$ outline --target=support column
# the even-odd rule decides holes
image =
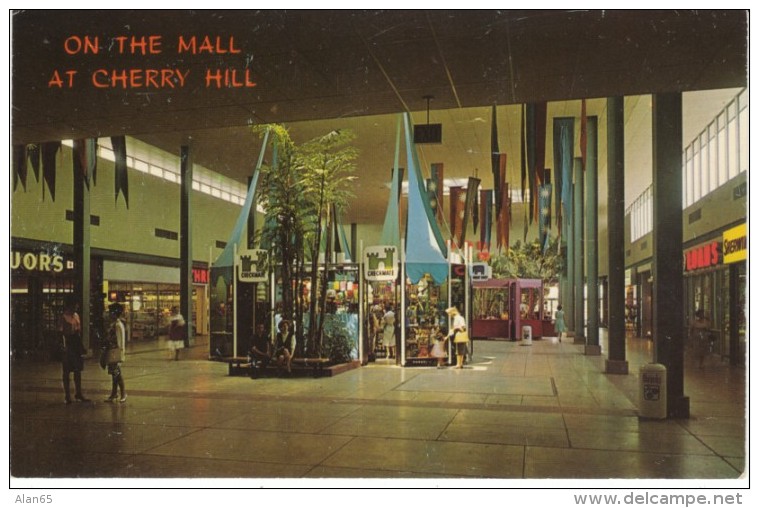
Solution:
[[[73,165],[73,241],[75,281],[74,286],[74,293],[79,305],[80,313],[82,342],[85,349],[90,350],[99,345],[90,343],[90,259],[91,246],[90,223],[90,194],[89,183],[82,164],[81,150],[85,150],[85,143],[78,142],[74,143]]]
[[[607,202],[608,262],[608,358],[606,362],[606,374],[628,374],[629,369],[626,357],[625,312],[624,257],[624,215],[625,211],[624,192],[624,97],[607,98],[607,176],[608,198]]]
[[[185,319],[187,332],[184,346],[188,347],[194,344],[192,312],[192,240],[191,236],[192,194],[193,166],[191,148],[189,144],[181,146],[180,152],[180,176],[181,180],[180,191],[180,311]]]
[[[667,413],[670,418],[689,418],[689,398],[684,395],[684,343],[683,266],[682,243],[683,236],[682,211],[682,93],[654,94],[652,102],[653,123],[652,127],[653,141],[653,279],[653,317],[654,361],[665,365],[667,372]]]
[[[587,330],[585,350],[585,355],[601,355],[601,349],[599,339],[599,292],[598,267],[598,118],[590,115],[587,119],[587,165],[585,178],[586,186],[586,216],[585,221],[586,231],[585,254],[587,266]]]
[[[583,228],[584,224],[584,212],[583,208],[584,198],[584,172],[581,158],[575,158],[574,162],[573,215],[573,227],[574,235],[573,239],[574,251],[574,332],[574,343],[585,344],[585,302],[584,287],[585,283],[583,250],[584,244]]]
[[[567,275],[566,292],[562,295],[563,301],[563,308],[565,312],[565,318],[568,331],[567,337],[574,337],[575,310],[574,299],[575,284],[574,263],[574,223],[575,219],[573,216],[570,223],[565,227],[567,241],[565,250],[566,254],[566,266],[565,270]],[[569,205],[572,210],[574,206],[572,201]],[[569,215],[571,217],[571,211]]]

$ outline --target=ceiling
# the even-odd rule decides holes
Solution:
[[[549,123],[554,116],[580,116],[580,98],[588,98],[588,115],[599,115],[599,141],[605,141],[605,97],[625,95],[626,99],[626,132],[650,131],[650,97],[638,97],[653,93],[723,90],[706,102],[684,100],[684,128],[701,130],[736,89],[747,86],[748,13],[744,11],[523,11],[513,10],[351,11],[108,11],[19,11],[12,14],[12,140],[14,144],[126,134],[177,155],[182,144],[191,143],[195,163],[245,183],[258,155],[260,142],[249,130],[251,124],[286,122],[295,141],[303,141],[335,129],[353,129],[359,153],[355,202],[346,213],[345,222],[381,223],[387,203],[389,172],[393,164],[397,113],[409,111],[415,124],[428,121],[426,95],[431,95],[429,122],[443,124],[443,144],[420,146],[420,161],[426,172],[432,162],[444,162],[446,177],[480,176],[489,187],[491,106],[498,105],[499,149],[509,155],[509,179],[516,178],[519,166],[520,103],[548,101]],[[204,79],[208,70],[234,69],[235,80],[220,88]],[[124,70],[135,71],[127,87],[103,77]],[[76,51],[85,36],[96,42],[97,52]],[[179,50],[180,35],[185,43],[196,37],[196,52]],[[625,165],[642,167],[630,153]],[[49,85],[57,70],[61,86]],[[152,71],[160,78],[144,79]]]

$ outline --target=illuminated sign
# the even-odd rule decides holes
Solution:
[[[208,284],[209,278],[209,272],[207,269],[199,268],[193,268],[192,271],[193,284]]]
[[[73,269],[73,261],[64,260],[63,256],[41,252],[23,252],[11,251],[10,265],[12,270],[23,270],[31,272],[44,272],[61,273],[66,269],[70,270]]]
[[[714,241],[686,251],[685,256],[685,270],[690,271],[719,265],[719,252],[720,242]]]
[[[723,232],[723,262],[726,264],[747,260],[747,232],[746,223]]]

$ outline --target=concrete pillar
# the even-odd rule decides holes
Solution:
[[[584,266],[584,236],[583,232],[584,224],[584,170],[581,158],[574,158],[573,214],[574,276],[574,343],[585,344],[585,302],[584,287],[585,283]]]
[[[194,344],[192,312],[193,308],[192,295],[192,240],[191,236],[192,196],[193,164],[190,143],[182,146],[180,150],[180,272],[180,311],[185,319],[187,332],[185,340],[185,346],[190,346]]]
[[[599,291],[598,268],[598,118],[590,115],[587,119],[587,164],[585,177],[586,189],[585,203],[586,207],[585,226],[586,235],[585,242],[585,257],[587,268],[587,327],[585,351],[585,355],[601,355],[601,349],[599,339]]]
[[[85,150],[85,143],[77,141],[74,146],[73,163],[73,245],[75,278],[74,293],[79,305],[81,325],[81,334],[84,347],[90,351],[100,345],[90,343],[90,293],[91,268],[90,264],[91,246],[90,223],[90,192],[89,183],[85,175],[85,170],[82,166],[81,150]]]
[[[684,349],[683,262],[682,241],[683,237],[682,198],[682,93],[654,94],[652,103],[653,123],[653,267],[653,317],[654,361],[665,365],[667,369],[667,400],[668,418],[689,418],[689,399],[684,394]]]
[[[608,358],[606,362],[606,372],[610,374],[628,374],[628,363],[626,359],[625,315],[624,254],[624,217],[625,211],[624,188],[624,97],[612,97],[607,100],[607,175],[608,197],[607,203],[608,261]]]

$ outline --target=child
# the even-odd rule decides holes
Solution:
[[[444,368],[445,359],[447,358],[446,343],[446,335],[440,329],[436,329],[434,336],[435,338],[435,342],[430,352],[430,356],[437,359],[437,368],[440,369]]]

